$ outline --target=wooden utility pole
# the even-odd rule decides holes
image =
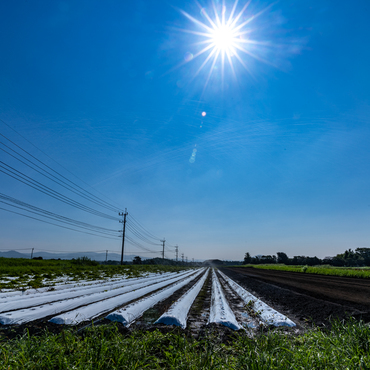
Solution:
[[[162,258],[164,261],[164,255],[165,241],[165,237],[163,240],[159,240],[161,241],[163,245],[162,254]]]
[[[127,208],[125,208],[125,213],[119,213],[119,216],[124,216],[124,219],[119,221],[121,223],[123,223],[123,227],[122,242],[121,260],[121,265],[123,265],[124,248],[125,234],[126,216],[128,215]]]

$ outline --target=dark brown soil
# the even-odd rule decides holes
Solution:
[[[221,268],[223,272],[242,286],[274,308],[289,317],[297,323],[304,324],[304,323],[329,326],[329,320],[333,318],[345,319],[351,316],[361,318],[365,321],[370,321],[370,281],[360,279],[308,274],[291,272],[239,267],[233,268]]]
[[[208,321],[210,309],[211,299],[211,290],[212,286],[211,281],[211,271],[208,271],[208,276],[200,292],[194,302],[188,314],[187,327],[196,338],[199,336],[200,330],[206,326]]]
[[[132,329],[139,329],[144,330],[148,328],[149,326],[153,325],[156,320],[171,307],[171,305],[175,302],[184,294],[194,285],[200,280],[203,275],[202,274],[196,278],[180,289],[178,290],[168,298],[158,303],[154,306],[145,312],[143,316],[142,316],[131,325],[130,325]],[[152,292],[147,295],[153,294]]]

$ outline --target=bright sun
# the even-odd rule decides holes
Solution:
[[[233,47],[233,44],[238,40],[234,40],[234,36],[233,29],[231,28],[227,25],[222,25],[213,30],[212,34],[211,39],[214,45],[219,51],[224,52],[230,52]]]
[[[251,0],[246,3],[239,12],[235,12],[239,1],[236,0],[228,14],[225,4],[217,7],[213,1],[213,15],[209,15],[205,8],[201,9],[202,16],[206,19],[206,23],[199,20],[184,11],[180,12],[200,28],[200,31],[186,29],[184,32],[191,33],[199,36],[203,39],[195,44],[200,45],[205,45],[202,49],[186,62],[190,61],[207,52],[207,56],[196,73],[194,77],[203,69],[209,61],[211,65],[205,87],[211,76],[212,72],[219,57],[221,58],[222,76],[223,77],[225,62],[226,58],[235,77],[234,63],[232,59],[237,59],[244,68],[248,71],[248,66],[242,58],[240,54],[244,53],[259,60],[264,61],[253,52],[251,46],[255,46],[263,43],[250,39],[251,29],[247,26],[261,14],[267,10],[270,6],[255,14],[248,17],[245,16],[246,10]]]

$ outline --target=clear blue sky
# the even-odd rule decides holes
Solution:
[[[242,52],[238,54],[249,71],[233,56],[235,76],[226,62],[223,77],[219,58],[205,88],[212,61],[196,74],[209,52],[185,63],[200,50],[202,37],[182,30],[199,31],[199,27],[183,15],[182,10],[203,22],[207,22],[195,1],[18,1],[0,2],[0,118],[53,158],[121,207],[127,207],[148,230],[174,244],[189,258],[215,258],[241,260],[245,254],[274,254],[281,250],[290,255],[333,255],[349,248],[370,247],[370,105],[370,47],[370,2],[366,0],[352,2],[341,0],[285,0],[276,3],[248,24],[250,38],[262,43],[250,46],[257,59]],[[77,233],[0,211],[1,248],[37,248],[53,250],[120,250],[120,240],[108,240]],[[0,173],[0,191],[21,200],[69,217],[115,229],[122,227],[118,222],[100,220],[57,202]],[[67,173],[0,122],[1,132],[62,173]],[[242,16],[247,20],[272,2],[253,0]],[[211,2],[201,1],[202,6],[212,15]],[[10,157],[0,152],[1,161],[13,163]],[[241,10],[246,0],[240,0],[236,10]],[[234,3],[225,1],[228,13]]]

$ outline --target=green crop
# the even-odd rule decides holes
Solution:
[[[76,281],[81,280],[94,280],[107,278],[115,276],[136,277],[143,276],[149,273],[154,272],[158,273],[179,271],[185,269],[182,267],[166,265],[102,265],[88,259],[66,260],[36,260],[16,258],[4,258],[0,257],[0,289],[15,289],[38,288],[48,286],[53,286],[55,283],[55,279],[68,277],[68,278]]]

